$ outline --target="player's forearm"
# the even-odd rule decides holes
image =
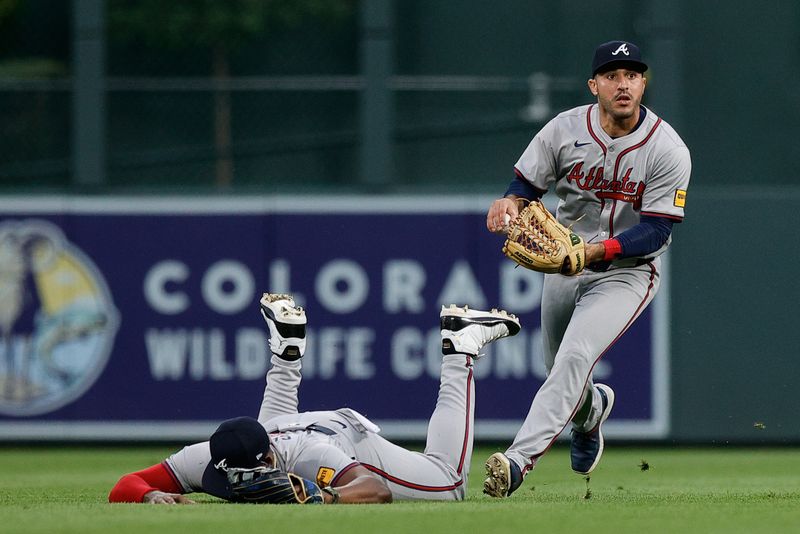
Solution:
[[[541,198],[546,192],[535,187],[529,182],[515,169],[517,173],[516,177],[510,183],[504,195],[505,198],[515,198],[513,199],[523,198],[529,200],[535,200]]]
[[[153,491],[161,491],[169,493],[183,493],[182,489],[174,479],[165,465],[161,463],[139,471],[122,476],[112,489],[108,497],[109,502],[115,503],[119,502],[136,503],[141,503],[146,494]]]
[[[663,217],[643,216],[639,224],[635,225],[614,238],[604,242],[605,254],[598,261],[605,261],[633,257],[646,257],[661,248],[667,241],[671,235],[672,223],[669,219]],[[589,259],[587,250],[587,264],[593,261]]]
[[[603,261],[606,254],[606,246],[602,243],[587,243],[585,246],[585,261],[586,265],[590,265],[593,263]]]
[[[343,504],[375,504],[388,503],[392,502],[392,496],[391,492],[383,482],[373,476],[361,476],[343,486],[339,486],[335,488],[339,495],[338,503]],[[329,495],[325,493],[325,500],[326,504],[332,504],[333,498]]]
[[[140,477],[132,474],[127,474],[122,477],[112,489],[108,497],[109,502],[114,503],[142,503],[144,495],[150,492],[158,490],[158,488],[154,488]]]

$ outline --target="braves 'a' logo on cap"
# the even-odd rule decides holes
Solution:
[[[622,43],[611,55],[616,56],[620,53],[622,53],[629,57],[630,53],[626,43]]]
[[[214,463],[214,468],[220,470],[228,472],[227,460],[228,459],[224,458],[219,462],[215,464]]]

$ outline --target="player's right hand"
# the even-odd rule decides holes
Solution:
[[[494,233],[505,233],[507,228],[508,222],[516,218],[519,212],[518,205],[515,199],[506,197],[494,201],[490,207],[487,216],[486,224],[488,230]]]
[[[143,503],[156,504],[196,504],[194,500],[189,499],[182,495],[171,493],[167,493],[156,490],[147,493],[143,496],[142,501]]]

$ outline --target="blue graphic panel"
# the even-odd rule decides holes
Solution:
[[[438,319],[441,305],[454,303],[479,308],[502,307],[519,316],[524,329],[517,337],[496,343],[476,365],[476,417],[479,437],[482,421],[501,426],[500,434],[513,436],[543,379],[539,310],[542,276],[515,266],[501,255],[502,238],[486,232],[483,211],[467,209],[437,212],[435,199],[426,199],[427,211],[408,201],[385,212],[341,209],[277,212],[269,209],[223,210],[209,208],[140,210],[134,200],[119,210],[70,208],[0,211],[3,311],[0,321],[4,336],[0,354],[0,423],[110,423],[134,435],[146,424],[167,438],[174,422],[209,422],[258,413],[269,359],[266,330],[257,305],[262,292],[292,292],[308,311],[310,343],[304,361],[304,380],[300,389],[301,411],[352,406],[384,426],[388,434],[422,437],[438,391],[439,342]],[[595,377],[613,385],[621,401],[615,407],[613,422],[647,437],[657,417],[654,394],[657,354],[654,311],[649,308],[595,368]]]

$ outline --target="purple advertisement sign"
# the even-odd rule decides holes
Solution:
[[[258,414],[269,358],[267,332],[257,306],[262,292],[291,292],[308,311],[309,339],[300,391],[300,410],[354,407],[382,426],[387,437],[422,438],[437,396],[440,359],[438,316],[442,304],[466,304],[476,308],[502,307],[519,316],[524,330],[517,336],[495,344],[476,365],[476,437],[512,438],[544,378],[539,312],[543,275],[518,268],[501,254],[502,239],[485,231],[484,213],[490,199],[475,197],[287,198],[18,198],[0,200],[0,437],[10,439],[201,439],[225,418]],[[668,418],[666,298],[660,297],[595,368],[595,378],[612,384],[621,400],[607,426],[609,436],[640,438],[665,436]],[[661,293],[668,291],[668,272],[664,272]]]

